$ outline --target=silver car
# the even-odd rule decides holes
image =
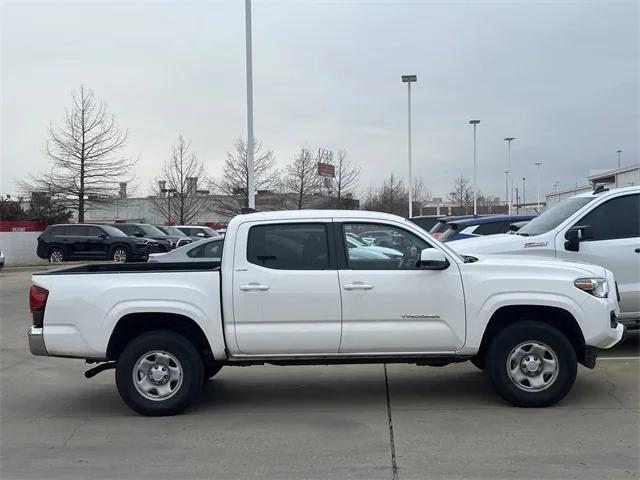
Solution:
[[[222,249],[224,238],[220,236],[216,237],[208,238],[196,241],[192,243],[173,250],[167,253],[157,253],[149,255],[148,262],[167,262],[171,263],[182,262],[215,262],[221,260]]]

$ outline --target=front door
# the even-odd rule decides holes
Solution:
[[[332,223],[326,220],[310,220],[309,223],[270,223],[246,222],[239,227],[234,248],[233,283],[233,308],[236,342],[241,354],[257,355],[338,353],[341,325],[341,310],[337,271],[329,242]]]
[[[593,238],[581,241],[577,252],[569,251],[564,248],[566,230],[560,232],[556,238],[556,249],[558,257],[568,260],[594,264],[602,266],[612,271],[620,291],[620,299],[621,319],[640,318],[640,194],[635,193],[613,198],[596,207],[571,226],[591,226]]]
[[[346,249],[345,267],[339,269],[340,286],[342,290],[343,324],[340,352],[345,354],[370,352],[393,353],[427,353],[450,352],[462,348],[465,340],[465,306],[461,276],[456,262],[452,257],[450,266],[446,270],[434,271],[420,269],[418,263],[421,251],[426,248],[436,248],[414,230],[400,225],[356,223],[344,223],[341,229],[341,236],[347,246],[345,235],[383,229],[390,232],[383,246],[375,244]]]

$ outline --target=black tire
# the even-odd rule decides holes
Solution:
[[[221,362],[213,362],[209,365],[205,366],[204,371],[204,380],[206,381],[214,377],[222,368],[224,364]]]
[[[127,248],[122,246],[118,246],[113,249],[113,250],[111,254],[111,259],[116,262],[121,263],[126,263],[129,259],[129,252]],[[121,258],[125,258],[122,261]]]
[[[506,400],[516,406],[523,407],[544,407],[552,405],[564,398],[571,389],[575,381],[577,370],[577,359],[575,350],[564,334],[550,325],[537,321],[527,321],[517,322],[506,327],[497,334],[490,344],[485,357],[485,370],[495,391]],[[549,380],[549,385],[542,390],[534,391],[524,389],[533,387],[528,379],[522,380],[519,387],[509,374],[507,364],[513,351],[520,345],[528,341],[537,342],[549,348],[551,354],[555,355],[557,370],[555,374],[544,374],[554,381]],[[513,362],[516,368],[521,365],[517,362]]]
[[[49,263],[61,263],[65,261],[66,260],[66,256],[63,249],[59,248],[53,248],[49,251],[49,255],[48,257]]]
[[[142,415],[153,416],[160,416],[175,415],[186,409],[201,389],[204,370],[201,356],[192,343],[186,337],[171,331],[160,330],[145,333],[131,340],[124,349],[118,359],[116,369],[116,383],[119,394],[125,403],[131,408]],[[156,351],[166,352],[177,359],[182,371],[181,381],[171,396],[163,400],[146,398],[137,388],[134,379],[134,371],[137,363],[146,354]]]
[[[475,367],[484,372],[485,370],[485,363],[483,358],[477,356],[472,358],[471,357],[470,361]]]

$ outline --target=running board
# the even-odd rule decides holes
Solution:
[[[281,366],[310,365],[331,365],[354,364],[372,364],[401,363],[432,366],[443,366],[452,363],[460,363],[470,360],[473,356],[434,356],[379,356],[373,357],[353,356],[335,357],[331,356],[295,357],[286,358],[284,357],[242,358],[234,357],[228,358],[225,362],[225,366],[241,366],[262,365],[267,364]]]

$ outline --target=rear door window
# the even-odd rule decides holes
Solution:
[[[253,226],[249,231],[247,250],[247,258],[249,262],[266,268],[285,270],[321,270],[329,268],[329,257],[328,236],[325,224],[303,224],[297,223],[295,224],[273,224]]]

